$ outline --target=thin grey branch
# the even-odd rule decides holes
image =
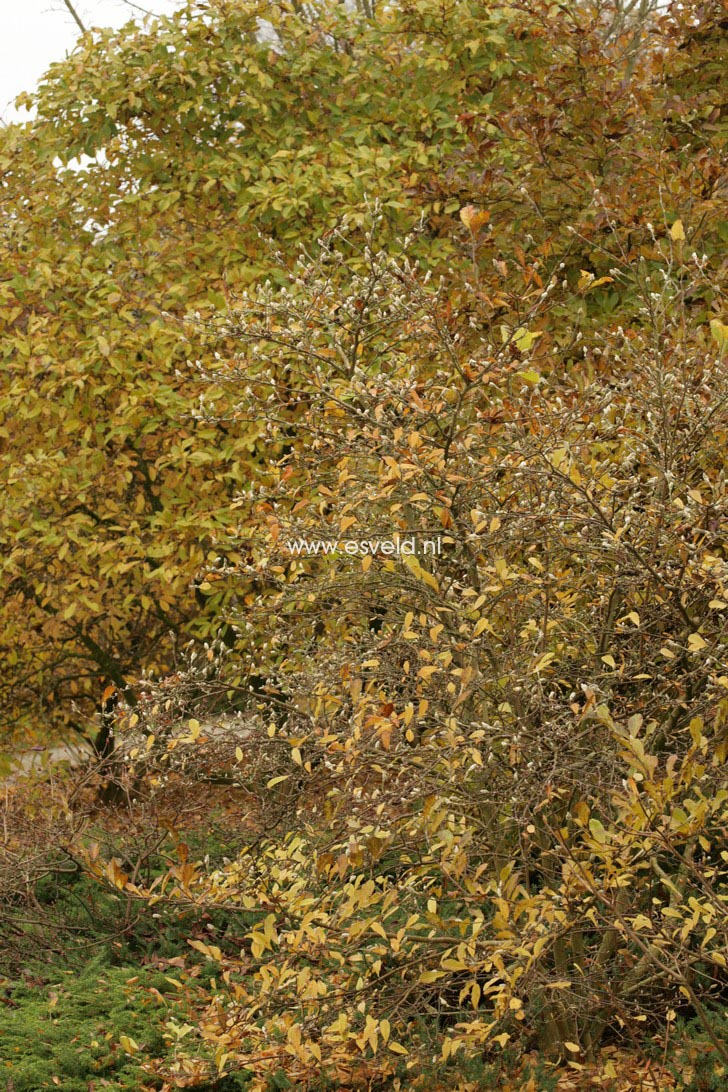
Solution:
[[[85,34],[87,29],[70,0],[63,0],[65,7],[72,16],[79,28],[81,32]]]

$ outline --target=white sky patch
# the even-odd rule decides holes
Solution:
[[[62,60],[74,47],[81,33],[62,0],[2,0],[2,25],[0,31],[0,119],[6,123],[25,120],[29,117],[25,110],[17,111],[11,103],[23,91],[32,91],[52,63]],[[154,15],[169,14],[181,6],[180,0],[139,0],[138,4],[120,0],[71,0],[85,27],[120,27],[131,19],[141,22],[144,18],[143,9]]]

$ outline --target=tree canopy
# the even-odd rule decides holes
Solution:
[[[511,322],[491,261],[531,268],[534,285],[562,260],[573,286],[583,267],[601,276],[621,254],[650,256],[653,243],[647,224],[680,215],[691,224],[690,246],[716,253],[720,150],[717,63],[710,51],[712,16],[706,10],[697,29],[682,15],[641,21],[585,3],[570,12],[550,4],[503,7],[460,2],[387,5],[356,14],[345,7],[238,4],[189,5],[167,20],[84,36],[70,59],[52,68],[34,97],[35,119],[2,132],[4,370],[2,398],[4,448],[3,580],[6,717],[29,726],[38,713],[60,722],[106,678],[122,687],[141,669],[170,664],[170,633],[202,636],[215,628],[216,603],[202,606],[189,587],[216,553],[215,540],[228,522],[229,502],[261,462],[260,421],[243,428],[194,420],[190,411],[201,391],[191,361],[208,359],[210,346],[179,321],[193,310],[208,318],[231,291],[282,272],[274,249],[293,259],[297,244],[332,229],[344,214],[362,215],[368,203],[379,200],[391,240],[425,218],[418,256],[436,271],[473,268],[495,314]],[[459,236],[458,210],[471,202],[487,210],[491,223],[475,254]],[[627,302],[614,287],[595,304],[599,320]],[[699,83],[686,94],[681,74],[707,52]],[[715,290],[708,284],[703,302],[707,313]]]

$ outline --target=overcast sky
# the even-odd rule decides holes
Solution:
[[[74,46],[81,32],[61,0],[1,0],[3,11],[0,38],[0,118],[7,122],[29,116],[25,111],[18,113],[12,107],[12,102],[19,93],[33,89],[50,64],[63,58]],[[166,14],[180,6],[179,0],[139,0],[136,6],[123,0],[71,0],[85,26],[119,26],[133,18],[141,20],[144,16],[139,7],[155,14]]]

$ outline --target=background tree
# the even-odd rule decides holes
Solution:
[[[106,678],[133,697],[131,679],[140,668],[158,669],[173,662],[169,633],[205,635],[217,628],[215,601],[200,605],[189,587],[218,553],[215,540],[228,517],[230,499],[260,462],[259,425],[199,424],[190,415],[199,393],[197,375],[186,363],[209,353],[205,340],[188,341],[178,321],[190,308],[209,316],[227,289],[251,282],[275,268],[259,233],[273,234],[282,248],[335,222],[345,209],[362,208],[368,194],[380,194],[394,221],[407,202],[402,188],[413,169],[431,171],[458,133],[456,103],[469,74],[500,62],[501,36],[479,53],[458,43],[466,68],[453,67],[406,27],[406,9],[373,22],[336,6],[313,13],[289,5],[223,4],[184,8],[173,18],[83,37],[73,58],[52,68],[34,100],[36,119],[2,132],[4,370],[0,405],[3,418],[3,577],[4,717],[18,730],[59,727],[83,712]],[[448,247],[432,246],[431,261],[439,261]]]
[[[77,720],[105,678],[131,694],[137,669],[162,669],[174,661],[169,633],[205,637],[219,628],[222,603],[197,587],[205,568],[220,556],[216,541],[228,521],[230,498],[268,456],[260,447],[260,423],[192,423],[200,378],[186,361],[209,358],[210,347],[195,329],[181,330],[180,318],[191,309],[208,318],[229,292],[282,271],[260,233],[290,259],[298,240],[312,239],[378,197],[393,234],[425,217],[418,255],[436,271],[470,267],[476,290],[488,298],[487,321],[499,325],[506,295],[527,276],[534,291],[558,262],[573,288],[585,270],[601,277],[615,260],[654,257],[649,222],[661,223],[663,202],[681,210],[690,244],[711,256],[720,245],[719,13],[702,7],[696,25],[683,10],[663,14],[586,4],[564,10],[537,3],[504,9],[459,1],[452,5],[401,3],[356,13],[343,6],[186,5],[172,18],[84,36],[72,58],[52,68],[35,98],[35,120],[2,131],[4,370],[3,374],[4,634],[7,723],[20,730]],[[598,322],[631,303],[614,281],[610,290],[587,298],[582,323]],[[471,204],[491,218],[486,229],[460,236],[459,209]],[[716,302],[711,285],[691,302],[706,316]],[[680,83],[699,50],[700,84]]]

